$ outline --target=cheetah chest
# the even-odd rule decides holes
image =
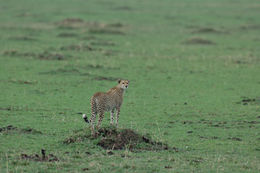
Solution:
[[[106,111],[110,111],[121,106],[122,102],[122,97],[118,96],[108,96],[106,100],[105,112]]]

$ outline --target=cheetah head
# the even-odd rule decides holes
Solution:
[[[119,79],[118,82],[118,86],[119,84],[120,88],[124,89],[124,90],[128,88],[129,82],[129,80],[123,80]]]

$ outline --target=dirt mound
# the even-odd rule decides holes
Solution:
[[[64,144],[68,144],[80,142],[84,142],[86,140],[94,140],[97,145],[100,146],[105,149],[114,150],[128,149],[132,151],[135,150],[147,150],[151,151],[164,150],[175,150],[177,153],[178,149],[176,148],[171,148],[166,144],[161,142],[157,142],[152,140],[147,136],[142,135],[130,129],[126,129],[118,130],[116,128],[112,127],[105,127],[100,129],[99,129],[96,136],[94,137],[90,136],[90,131],[86,133],[82,134],[76,134],[68,138],[63,141]]]
[[[54,155],[52,154],[47,155],[45,154],[46,152],[43,148],[41,151],[41,156],[38,154],[34,154],[30,155],[22,153],[21,155],[21,159],[34,161],[43,162],[56,162],[60,160]]]

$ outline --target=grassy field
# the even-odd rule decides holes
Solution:
[[[127,1],[117,0],[18,0],[0,0],[0,168],[0,172],[174,172],[260,172],[260,19],[260,0],[245,1],[241,0],[200,0],[196,1],[168,0],[161,1],[151,0],[131,0]],[[104,149],[98,145],[98,140],[88,137],[90,127],[81,119],[81,112],[90,115],[90,98],[96,91],[105,91],[114,86],[118,78],[130,80],[129,88],[126,93],[119,121],[119,130],[130,129],[141,135],[145,135],[155,142],[161,142],[168,145],[167,149],[143,149],[133,150],[127,147],[120,150]],[[108,112],[103,121],[102,127],[110,125]],[[46,150],[46,159],[42,158],[41,149]]]

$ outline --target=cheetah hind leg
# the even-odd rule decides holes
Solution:
[[[96,127],[97,127],[97,131],[98,130],[100,126],[104,116],[104,112],[102,111],[100,111],[98,123]]]
[[[97,113],[96,105],[94,103],[92,106],[91,114],[92,112],[90,120],[91,128],[92,136],[96,135],[95,134],[95,125]]]
[[[91,127],[91,131],[93,137],[95,134],[95,126],[96,116],[97,114],[96,113],[92,113],[91,120],[90,118]]]

